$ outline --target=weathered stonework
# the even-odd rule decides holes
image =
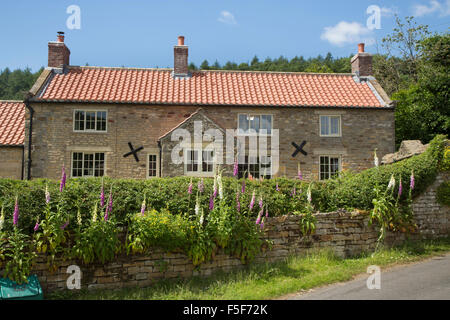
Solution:
[[[112,177],[145,179],[147,175],[146,157],[149,152],[159,155],[158,139],[177,126],[196,111],[199,107],[191,106],[173,106],[110,104],[83,104],[31,103],[35,112],[33,122],[31,178],[44,177],[58,179],[63,164],[70,170],[72,151],[93,151],[104,152],[106,157],[106,175]],[[308,108],[266,107],[262,108],[223,106],[209,106],[204,108],[204,114],[222,129],[237,129],[238,113],[273,114],[273,129],[279,129],[280,161],[278,176],[296,177],[299,161],[305,179],[318,179],[320,155],[334,155],[341,157],[342,169],[359,171],[373,166],[373,150],[377,148],[378,157],[394,152],[394,110],[390,108],[365,109],[359,108]],[[79,109],[108,110],[107,133],[86,133],[73,131],[73,118],[74,110]],[[342,124],[342,137],[321,137],[319,133],[319,119],[321,114],[340,115]],[[139,152],[140,162],[136,162],[132,156],[126,158],[122,156],[129,151],[128,142],[132,143],[134,147],[144,146],[144,150]],[[167,163],[162,163],[162,176],[180,175],[180,168],[173,168]],[[307,142],[304,148],[308,155],[299,154],[292,158],[293,148],[292,142],[299,144],[303,141]],[[29,113],[27,113],[25,133],[25,153],[28,149]],[[164,155],[170,155],[170,150],[162,144]]]
[[[22,165],[23,147],[19,146],[20,147],[6,146],[0,146],[0,178],[22,179]]]
[[[216,254],[213,260],[205,263],[195,269],[186,255],[182,253],[165,253],[156,249],[147,255],[121,256],[114,261],[103,265],[99,264],[84,266],[75,261],[63,261],[56,272],[50,273],[45,263],[45,257],[40,256],[34,271],[38,276],[45,292],[65,289],[68,276],[66,272],[69,265],[76,264],[80,266],[82,271],[82,287],[90,289],[113,289],[131,287],[143,287],[148,286],[160,279],[167,278],[184,278],[194,276],[208,276],[219,270],[227,271],[244,266],[239,259],[220,253]],[[370,252],[375,249],[378,236],[377,228],[367,226],[369,217],[367,212],[349,212],[342,210],[330,213],[319,213],[315,215],[317,219],[316,230],[313,235],[304,237],[300,231],[298,216],[284,216],[271,218],[267,220],[262,238],[271,241],[271,249],[266,246],[253,263],[264,263],[284,259],[290,255],[303,253],[312,248],[330,248],[337,256],[346,257],[352,256],[365,252]],[[450,235],[450,208],[437,205],[435,198],[435,190],[443,179],[448,179],[448,174],[439,176],[435,183],[424,193],[415,200],[413,207],[415,219],[419,229],[417,234],[409,235],[409,239],[434,239]],[[405,234],[399,233],[390,233],[386,240],[386,244],[400,243],[406,239]]]

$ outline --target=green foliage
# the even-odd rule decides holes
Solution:
[[[33,74],[29,68],[22,70],[18,69],[11,72],[8,68],[7,68],[0,72],[0,99],[13,100],[23,100],[27,91],[30,90],[33,85],[43,70],[42,68]]]
[[[103,263],[113,260],[117,252],[120,252],[121,247],[121,243],[118,236],[119,230],[113,219],[105,220],[102,218],[95,221],[90,221],[87,227],[80,230],[75,239],[75,242],[72,248],[72,254],[74,258],[77,258],[83,261],[83,263],[88,264],[97,261]]]
[[[167,251],[181,250],[187,247],[188,235],[191,223],[179,215],[173,215],[166,209],[159,212],[153,209],[145,214],[138,213],[133,216],[128,226],[127,253],[137,253],[144,254],[151,248],[158,247]]]
[[[69,236],[65,226],[68,221],[67,215],[62,210],[60,202],[57,206],[57,210],[52,212],[50,202],[46,206],[44,214],[44,218],[40,223],[38,231],[35,235],[36,248],[38,252],[46,254],[48,260],[48,264],[52,269],[56,270],[57,266],[55,264],[56,259],[61,256],[67,249],[67,240]]]
[[[0,250],[4,252],[4,256],[6,259],[6,263],[3,276],[19,284],[26,283],[36,256],[33,245],[33,242],[29,241],[29,236],[21,232],[16,226],[13,231],[8,233],[8,246],[7,246]]]
[[[438,202],[439,203],[443,205],[450,206],[450,183],[449,181],[445,181],[437,188],[436,198]]]

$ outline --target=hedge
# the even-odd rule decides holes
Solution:
[[[368,210],[372,208],[373,190],[375,184],[387,186],[390,176],[394,174],[397,180],[401,177],[406,195],[409,188],[409,181],[412,169],[414,171],[415,185],[413,196],[419,194],[434,181],[442,161],[446,144],[446,136],[440,135],[434,138],[429,147],[423,154],[392,164],[369,169],[359,173],[343,172],[339,178],[322,182],[310,182],[314,209],[322,212],[331,211],[341,208],[355,208]],[[76,221],[77,212],[80,211],[83,218],[90,218],[94,204],[99,198],[102,181],[100,178],[68,178],[64,192],[59,192],[59,181],[44,179],[36,179],[27,181],[0,179],[0,206],[4,206],[6,216],[5,229],[11,229],[15,200],[17,195],[20,211],[20,227],[31,232],[37,218],[43,216],[45,205],[45,189],[47,184],[52,199],[51,203],[54,208],[60,199],[64,210],[68,211],[71,221]],[[160,211],[167,209],[170,213],[175,215],[193,212],[197,193],[204,209],[208,210],[209,199],[213,188],[213,178],[204,178],[204,193],[198,193],[199,178],[192,178],[193,186],[192,194],[187,193],[191,177],[158,178],[145,180],[115,179],[104,177],[105,194],[107,199],[111,185],[113,192],[113,215],[119,224],[126,225],[133,214],[139,211],[145,194],[147,207]],[[245,180],[228,177],[223,177],[225,199],[229,205],[234,205],[237,190],[241,190],[243,182],[247,190],[240,200],[242,205],[248,205],[254,189],[258,199],[261,194],[271,216],[284,215],[306,207],[306,191],[310,183],[296,179],[279,178],[267,180]],[[276,191],[277,184],[280,191]]]

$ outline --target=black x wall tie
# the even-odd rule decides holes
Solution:
[[[130,148],[131,151],[123,155],[123,157],[129,157],[132,153],[135,159],[137,163],[138,161],[139,163],[139,157],[138,159],[137,153],[143,149],[145,148],[142,146],[136,149],[134,149],[132,144],[130,143],[132,142],[128,142],[128,144]]]
[[[308,142],[304,141],[300,144],[300,146],[298,145],[294,142],[292,142],[292,144],[295,148],[296,149],[292,155],[292,157],[296,157],[299,152],[303,154],[305,156],[307,156],[308,153],[307,152],[303,150],[303,148],[306,144]]]

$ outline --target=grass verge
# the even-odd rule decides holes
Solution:
[[[47,299],[93,299],[124,300],[128,299],[137,300],[181,300],[185,299],[200,300],[226,300],[230,299],[243,300],[270,299],[328,284],[352,279],[356,275],[366,272],[367,265],[376,265],[386,268],[391,266],[419,261],[435,255],[450,252],[450,237],[444,239],[415,242],[410,242],[398,247],[381,249],[373,254],[363,254],[357,257],[344,259],[336,257],[329,251],[323,250],[310,252],[301,256],[293,256],[279,262],[256,265],[251,265],[243,269],[228,273],[219,272],[208,278],[194,277],[188,279],[168,280],[162,280],[147,288],[135,288],[115,290],[88,290],[56,292],[49,295]]]

